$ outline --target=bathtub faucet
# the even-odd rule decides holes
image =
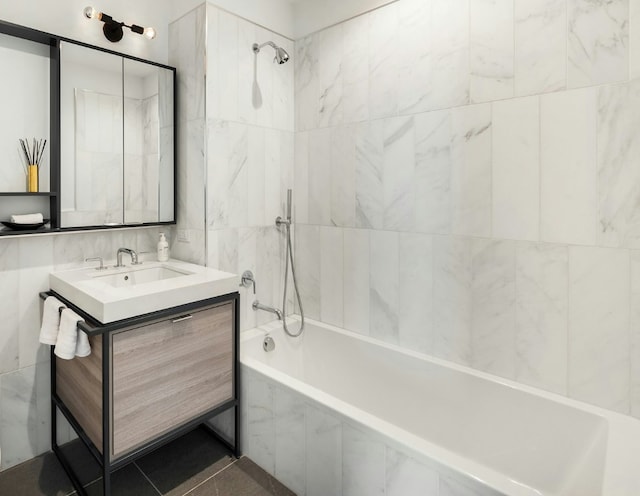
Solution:
[[[283,320],[283,316],[281,311],[279,309],[271,307],[271,306],[261,304],[258,300],[255,300],[252,305],[253,310],[257,311],[258,310],[263,310],[275,314],[279,320]]]

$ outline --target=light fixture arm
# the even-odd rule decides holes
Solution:
[[[126,27],[136,34],[143,35],[149,39],[154,39],[156,35],[156,30],[152,27],[145,28],[135,24],[128,25],[123,22],[115,21],[110,15],[96,11],[93,7],[89,6],[83,10],[84,15],[89,19],[96,19],[104,22],[103,31],[104,34],[107,39],[112,42],[117,42],[121,40],[123,36],[123,27]]]

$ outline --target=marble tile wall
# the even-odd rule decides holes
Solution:
[[[285,213],[286,191],[293,186],[294,132],[294,63],[280,65],[272,63],[274,52],[268,45],[256,56],[252,50],[252,44],[273,41],[293,55],[293,42],[266,29],[209,4],[204,4],[170,25],[170,61],[178,70],[180,109],[180,163],[178,219],[172,250],[179,258],[237,273],[252,270],[256,279],[256,296],[248,289],[241,288],[241,327],[245,329],[272,320],[273,314],[253,311],[251,304],[255,298],[268,305],[282,307],[282,300],[285,240],[284,232],[275,227],[275,218]],[[179,241],[185,234],[189,242]],[[261,104],[255,96],[259,91]]]
[[[424,495],[455,496],[498,496],[497,492],[434,461],[420,456],[395,442],[334,411],[247,368],[241,367],[242,379],[247,395],[242,399],[246,412],[242,426],[244,434],[243,452],[297,494],[312,496],[371,496],[375,495],[400,496]]]
[[[295,213],[298,260],[305,309],[309,316],[396,344],[640,418],[640,361],[637,307],[640,236],[640,90],[638,54],[640,35],[640,2],[633,0],[594,2],[587,0],[401,0],[296,41]]]
[[[140,253],[151,251],[154,257],[159,228],[108,231],[35,236],[37,237],[0,238],[0,310],[2,314],[2,325],[0,329],[0,444],[2,449],[1,471],[50,449],[50,380],[49,347],[38,343],[40,324],[41,301],[38,292],[49,290],[49,273],[83,263],[86,257],[100,256],[114,264],[116,251],[121,246],[131,247]],[[61,442],[70,437],[69,427],[61,425]]]

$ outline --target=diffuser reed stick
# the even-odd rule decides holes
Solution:
[[[19,139],[20,144],[26,161],[27,175],[27,192],[38,192],[39,174],[39,170],[43,157],[46,146],[47,140],[43,139],[37,140],[33,138],[31,143],[29,143],[28,139]]]

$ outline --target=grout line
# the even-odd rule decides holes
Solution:
[[[136,468],[143,476],[160,496],[162,496],[162,493],[151,480],[139,466],[138,465],[136,460],[132,463]]]
[[[228,468],[234,464],[240,459],[235,459],[235,460],[231,457],[230,456],[231,461],[230,463],[213,474],[192,488],[183,495],[184,496],[188,496],[186,495],[190,494],[196,489],[200,487],[212,479],[216,477]],[[217,493],[217,489],[216,487],[216,491]]]

